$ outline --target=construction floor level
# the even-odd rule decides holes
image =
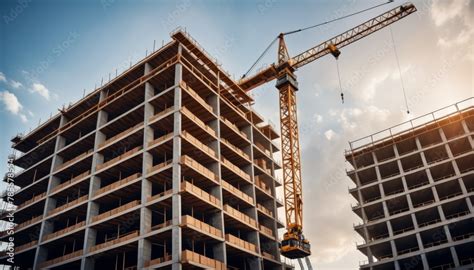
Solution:
[[[251,108],[252,99],[212,59],[187,33],[179,30],[172,33],[172,41],[151,54],[122,74],[65,109],[29,133],[12,138],[13,148],[18,152],[13,164],[24,169],[15,175],[14,181],[21,189],[15,196],[15,224],[15,260],[22,269],[247,269],[294,269],[291,264],[282,262],[279,251],[278,229],[285,227],[277,215],[277,210],[284,203],[276,197],[276,191],[282,184],[275,176],[275,171],[281,169],[274,157],[279,153],[278,133]],[[6,241],[8,235],[4,232],[0,240]]]
[[[347,174],[356,186],[348,191],[358,201],[353,210],[363,221],[354,227],[365,241],[356,247],[369,259],[361,263],[360,268],[364,270],[401,269],[474,269],[474,97],[464,101],[370,136],[351,144],[351,150],[347,151],[346,158],[354,169]],[[425,123],[417,125],[421,121]]]

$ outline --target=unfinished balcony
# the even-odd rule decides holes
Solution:
[[[99,230],[97,230],[96,241],[95,245],[91,246],[88,252],[93,254],[101,250],[103,251],[111,249],[115,249],[121,246],[125,246],[132,250],[135,245],[136,248],[136,243],[131,243],[137,241],[137,238],[140,232],[135,228],[137,227],[134,223],[133,225],[121,230],[119,226],[114,226],[111,224],[107,227],[103,227]]]
[[[469,241],[469,242],[455,246],[455,249],[461,266],[473,265],[474,261],[474,257],[472,253],[472,250],[474,250],[474,243],[473,241]]]
[[[474,153],[470,153],[472,154],[462,156],[455,159],[455,161],[459,170],[461,174],[468,173],[472,171],[474,171]]]
[[[400,159],[401,164],[404,172],[405,173],[418,169],[424,166],[421,156],[419,153],[414,153],[416,154],[412,154]]]
[[[80,235],[80,231],[85,229],[85,216],[80,216],[82,217],[71,215],[70,217],[54,220],[48,220],[51,222],[54,229],[52,232],[43,235],[42,241],[44,243],[55,240],[60,238],[69,236]],[[78,220],[82,219],[82,221]]]
[[[464,187],[465,186],[468,193],[474,191],[474,172],[467,174],[462,178],[462,182],[464,183]]]
[[[395,154],[393,145],[389,145],[387,146],[386,146],[378,148],[374,151],[377,158],[378,163],[381,163],[389,160],[395,158]]]
[[[435,203],[435,198],[431,187],[430,187],[415,191],[409,194],[410,197],[412,202],[413,208],[423,208],[431,204]]]
[[[202,249],[206,251],[205,255],[199,254],[201,253],[191,251],[186,249],[182,251],[182,257],[181,262],[183,265],[183,269],[211,269],[222,270],[227,269],[223,262],[213,258],[209,257],[207,253],[211,253],[213,252],[204,248]],[[197,249],[199,247],[194,247]]]
[[[405,139],[395,144],[398,152],[399,156],[403,156],[409,153],[411,153],[418,150],[417,143],[416,145],[416,140],[414,137],[410,137],[410,138]]]
[[[451,235],[452,241],[468,242],[470,238],[474,236],[474,220],[471,218],[465,218],[467,219],[460,220],[450,226],[448,226],[449,231]]]
[[[441,183],[435,186],[440,202],[441,201],[447,200],[458,196],[463,194],[462,190],[458,181],[456,180],[457,181],[452,181]]]
[[[245,167],[246,168],[241,168],[222,156],[221,155],[221,160],[222,178],[223,178],[232,183],[235,181],[247,181],[245,182],[250,183],[252,182],[250,174],[248,173],[250,170],[250,165]]]
[[[407,185],[408,189],[411,190],[416,189],[429,184],[429,181],[428,176],[426,170],[418,170],[420,171],[413,172],[406,175],[405,174],[405,178]]]
[[[183,203],[190,205],[194,208],[198,209],[202,211],[215,211],[216,208],[219,209],[221,205],[221,201],[218,197],[218,188],[210,188],[208,192],[188,181],[183,181],[181,184],[181,194]]]
[[[251,217],[248,213],[244,213],[245,210],[239,210],[233,207],[228,204],[224,204],[223,209],[225,214],[224,219],[226,226],[237,228],[243,228],[253,230],[257,230],[257,223],[255,219]]]
[[[56,131],[60,124],[60,117],[54,117],[47,122],[43,123],[40,127],[33,130],[33,131],[26,135],[19,134],[12,139],[13,146],[12,147],[24,153],[26,153],[30,151],[36,147],[40,144],[48,139],[51,139],[54,135],[49,134],[55,134],[55,129]],[[39,143],[37,142],[41,140],[46,137],[48,137],[44,140]]]
[[[257,246],[254,244],[250,242],[240,238],[230,233],[226,233],[225,238],[227,246],[232,248],[228,248],[228,256],[232,256],[241,252],[244,252],[249,253],[253,255],[257,255]]]
[[[138,210],[140,203],[140,193],[132,193],[132,195],[118,199],[114,196],[104,196],[99,198],[94,201],[98,209],[96,210],[98,211],[97,215],[92,216],[91,221],[92,224],[96,225],[101,223],[112,219],[117,220],[127,220],[128,217]]]
[[[384,241],[386,242],[377,243],[371,246],[370,248],[372,252],[373,257],[377,259],[377,261],[381,262],[393,258],[394,255],[389,241]]]
[[[408,235],[396,239],[394,240],[397,251],[398,256],[415,252],[419,250],[421,248],[419,248],[417,240],[416,235]]]
[[[390,196],[404,192],[403,182],[401,178],[395,178],[397,179],[390,180],[383,183],[382,184],[385,196]]]
[[[468,138],[470,137],[466,136],[465,137],[459,138],[452,141],[448,143],[450,150],[454,157],[456,157],[464,154],[470,152],[474,151],[473,150],[471,146]]]
[[[364,208],[367,218],[367,223],[374,222],[380,219],[386,218],[385,217],[385,216],[382,203],[377,203],[366,206]],[[360,218],[363,218],[361,212],[357,211],[354,211],[355,213],[359,215]]]
[[[141,108],[144,98],[145,90],[145,86],[141,85],[127,92],[122,94],[121,98],[113,100],[110,102],[106,103],[102,109],[107,115],[107,122],[120,122],[124,124],[124,126],[133,126],[136,124],[133,124],[134,117],[129,113],[135,110],[139,110],[143,111],[143,108]],[[143,117],[140,119],[143,120]]]
[[[189,108],[183,106],[180,110],[182,114],[182,128],[190,133],[197,138],[209,137],[210,136],[209,140],[213,139],[216,140],[217,133],[210,125],[212,121],[215,121],[212,117],[208,119],[202,119],[194,114]]]
[[[442,142],[442,138],[440,134],[439,129],[433,129],[418,135],[418,138],[422,148],[426,148],[436,144],[438,144]]]
[[[234,145],[242,149],[250,145],[249,136],[247,133],[242,130],[234,123],[230,120],[223,116],[221,111],[220,123],[221,135],[221,137],[229,141]]]
[[[409,207],[407,199],[405,195],[401,195],[394,198],[387,200],[386,203],[388,210],[390,216],[398,215],[399,214],[405,212],[409,210]]]
[[[197,231],[201,235],[200,239],[213,238],[211,239],[222,240],[223,238],[223,232],[214,225],[209,224],[206,222],[198,219],[189,215],[185,215],[181,217],[182,221],[180,227],[185,228],[183,231],[183,237],[188,239],[194,236],[198,236],[196,234]],[[211,221],[213,219],[208,217],[207,220]],[[209,243],[213,242],[213,240],[208,240]],[[204,216],[206,215],[201,215]]]
[[[365,152],[367,153],[363,153],[356,155],[358,156],[354,156],[353,160],[351,160],[351,163],[354,168],[361,169],[372,165],[375,163],[372,152]],[[383,156],[387,154],[385,152],[381,152],[380,154],[383,159],[387,159]],[[381,160],[378,160],[378,162],[381,162]]]
[[[406,215],[390,220],[390,223],[392,227],[393,235],[397,235],[406,233],[411,231],[415,229],[413,221],[411,215]]]
[[[429,262],[429,265],[430,269],[434,270],[455,269],[455,266],[454,261],[452,257],[451,252],[449,247],[441,249],[436,249],[430,252],[426,252],[426,257]]]
[[[47,212],[47,218],[51,218],[64,213],[71,212],[79,214],[86,213],[88,196],[87,191],[82,191],[78,190],[76,194],[71,194],[57,195],[53,197],[55,203],[55,207]],[[87,195],[81,195],[85,193]]]
[[[36,164],[49,157],[53,154],[55,145],[55,140],[51,140],[34,148],[28,152],[24,153],[21,154],[14,159],[13,164],[21,168],[26,169],[35,164]]]
[[[214,185],[219,183],[219,178],[217,174],[207,168],[197,161],[186,155],[183,155],[180,160],[181,164],[183,165],[182,170],[182,175],[188,180],[193,179],[194,182],[200,181],[207,181],[209,185],[215,184]]]
[[[146,259],[143,266],[148,267],[151,269],[171,269],[172,257],[172,244],[171,240],[172,238],[170,230],[169,230],[161,234],[154,235],[146,239],[149,241],[154,243],[151,248],[150,260]]]
[[[172,223],[172,210],[170,205],[172,205],[172,200],[171,196],[165,196],[160,200],[155,200],[147,204],[147,210],[149,209],[151,212],[151,222],[150,227],[146,227],[146,233],[154,237],[157,235],[161,235],[170,231]],[[161,239],[161,236],[157,238]]]
[[[95,268],[99,267],[104,266],[111,269],[134,270],[138,270],[137,265],[139,259],[137,253],[138,243],[134,242],[123,244],[123,242],[115,244],[118,247],[107,250],[107,252],[95,254],[87,258],[95,260]],[[125,234],[121,240],[126,237]]]
[[[399,169],[397,161],[389,161],[391,162],[384,163],[378,166],[379,170],[382,180],[388,179],[396,176],[400,174],[401,173]]]
[[[447,140],[452,140],[450,139],[456,138],[465,134],[461,121],[456,121],[447,124],[441,127],[442,130]]]
[[[115,169],[112,171],[126,171],[132,168],[140,168],[142,165],[142,145],[137,146],[133,145],[128,145],[121,148],[109,151],[102,152],[103,158],[103,163],[97,164],[95,169],[99,174],[103,172],[112,168]]]
[[[379,223],[368,226],[367,225],[367,230],[368,236],[366,240],[366,243],[371,243],[377,241],[377,242],[382,241],[383,241],[389,237],[389,234],[387,224],[387,223],[382,222],[384,223]],[[365,238],[363,234],[363,230],[359,231],[360,235]]]
[[[258,158],[258,155],[254,155],[254,164],[256,169],[256,174],[264,173],[271,177],[273,177],[272,168],[272,160],[265,157],[262,157]]]
[[[32,194],[30,198],[17,205],[15,212],[16,213],[17,213],[27,208],[40,205],[39,206],[39,208],[43,207],[44,205],[44,200],[46,196],[46,192],[42,192],[44,193],[36,194]]]
[[[129,125],[120,126],[120,129],[114,129],[112,131],[104,127],[104,132],[105,140],[98,145],[99,152],[106,152],[111,150],[105,148],[121,148],[124,146],[137,146],[142,144],[143,136],[143,122],[139,122],[139,123],[132,126],[126,129],[123,129]]]
[[[194,113],[200,116],[203,121],[207,122],[217,118],[215,111],[213,107],[206,99],[210,99],[213,97],[217,97],[213,94],[211,95],[204,97],[199,94],[188,84],[184,80],[180,84],[183,91],[182,102],[183,106],[188,108],[192,108]],[[199,91],[204,95],[206,95],[205,91]]]
[[[429,168],[432,177],[435,182],[443,180],[455,176],[455,173],[454,168],[451,161],[448,161],[441,163]]]
[[[254,177],[255,186],[256,188],[257,198],[272,199],[274,198],[274,192],[272,187],[271,182],[268,181],[268,178],[263,177],[260,175]]]
[[[94,199],[101,197],[125,197],[129,195],[127,194],[139,192],[141,191],[141,182],[140,184],[141,177],[141,173],[135,173],[131,175],[124,174],[124,175],[120,174],[116,179],[116,177],[112,178],[104,178],[100,180],[100,188],[94,191],[93,196]]]
[[[26,169],[20,171],[16,173],[14,178],[15,180],[15,185],[22,187],[26,187],[35,183],[45,180],[50,173],[52,161],[52,157],[46,159],[35,165]]]
[[[66,268],[71,267],[78,267],[80,264],[80,257],[84,254],[82,249],[84,241],[84,232],[66,237],[65,237],[55,241],[49,242],[40,247],[40,249],[45,249],[47,256],[45,260],[39,263],[39,267],[48,269],[57,267],[61,266]]]
[[[443,226],[439,226],[437,227],[428,229],[420,232],[420,236],[423,244],[423,247],[426,249],[437,246],[441,245],[448,242],[447,236]]]
[[[437,207],[432,207],[430,208],[415,212],[416,221],[417,221],[419,229],[420,228],[426,227],[442,221]]]
[[[90,170],[86,170],[86,171],[79,173],[73,174],[69,177],[71,178],[62,179],[58,177],[54,178],[53,185],[50,192],[51,195],[62,192],[66,190],[74,187],[78,187],[82,189],[87,189],[89,185]]]
[[[370,168],[360,170],[356,172],[358,176],[360,183],[360,187],[361,187],[370,183],[372,183],[378,181],[376,171],[374,167],[368,167]]]
[[[226,203],[227,199],[234,200],[238,200],[243,203],[250,207],[254,205],[254,200],[252,196],[251,197],[252,192],[251,190],[252,186],[250,184],[246,184],[242,185],[239,182],[237,187],[234,186],[223,179],[222,178],[221,182],[224,201]]]
[[[441,207],[442,207],[443,212],[446,219],[447,220],[459,218],[464,216],[470,214],[470,211],[466,201],[464,198],[461,198],[456,200],[444,203]]]
[[[93,113],[85,115],[84,117],[79,120],[75,122],[67,122],[62,128],[63,132],[59,134],[65,141],[65,147],[71,146],[75,148],[76,142],[83,141],[87,141],[94,137],[88,138],[93,135],[95,128],[96,130],[98,114],[97,112],[93,112]]]

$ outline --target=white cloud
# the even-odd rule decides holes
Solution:
[[[464,45],[471,44],[474,36],[474,26],[472,18],[474,15],[474,2],[469,0],[454,0],[450,1],[436,0],[431,3],[431,17],[435,24],[441,31],[437,44],[443,48],[459,47]]]
[[[28,121],[26,115],[25,115],[21,113],[19,115],[22,122],[25,123]]]
[[[0,81],[6,82],[6,78],[3,72],[0,72]]]
[[[316,123],[321,123],[323,120],[323,116],[319,114],[315,114],[314,116],[314,120],[315,118]]]
[[[19,81],[10,80],[10,84],[13,88],[17,89],[22,86],[22,83],[18,82]]]
[[[45,98],[45,99],[49,100],[50,98],[50,93],[49,91],[43,84],[39,83],[33,83],[31,91],[39,94]]]
[[[0,93],[0,100],[4,103],[5,109],[12,113],[13,114],[17,115],[21,110],[23,106],[21,105],[16,96],[12,93],[8,91],[4,91]]]
[[[329,140],[333,139],[333,137],[337,134],[331,129],[330,129],[326,131],[325,130],[324,134],[327,140]]]
[[[449,22],[449,21],[458,17],[462,14],[464,9],[468,8],[470,0],[453,0],[449,1],[441,0],[436,0],[432,2],[431,11],[431,16],[437,26],[441,26]]]

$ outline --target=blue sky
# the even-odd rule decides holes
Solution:
[[[237,79],[245,72],[271,40],[280,32],[296,29],[328,20],[384,2],[380,0],[294,1],[270,0],[244,1],[150,1],[91,0],[81,1],[22,0],[12,1],[7,0],[0,2],[0,121],[2,128],[0,139],[0,160],[6,160],[12,136],[19,132],[26,132],[56,112],[63,105],[81,98],[84,90],[88,93],[103,80],[122,71],[145,56],[146,50],[151,51],[155,40],[157,48],[170,40],[169,32],[179,26],[183,27]],[[354,241],[361,241],[352,229],[352,223],[359,222],[348,206],[354,202],[346,192],[351,183],[344,175],[343,150],[348,146],[347,142],[469,97],[473,97],[473,21],[474,5],[470,0],[436,1],[413,1],[420,11],[392,26],[411,113],[406,116],[398,71],[388,29],[383,30],[342,50],[339,62],[346,102],[343,106],[340,102],[335,60],[331,57],[325,57],[297,71],[300,87],[298,104],[303,156],[303,174],[306,204],[318,207],[317,214],[306,211],[307,235],[315,245],[313,261],[319,269],[357,269],[358,261],[364,259],[355,249]],[[286,40],[291,56],[315,45],[403,2],[396,2],[327,26],[291,36]],[[278,125],[278,98],[272,82],[255,90],[256,110]],[[261,63],[272,63],[276,57],[275,46]],[[7,165],[3,161],[0,170],[5,171]]]

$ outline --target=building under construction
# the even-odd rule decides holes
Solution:
[[[399,269],[473,269],[474,263],[474,97],[464,101],[383,131],[351,143],[351,150],[346,152],[346,160],[355,168],[347,173],[356,186],[348,191],[358,201],[353,210],[363,221],[354,227],[365,241],[356,247],[369,258],[360,264],[360,270]]]
[[[15,185],[22,188],[15,196],[15,263],[23,269],[92,269],[96,268],[119,269],[289,269],[294,267],[281,262],[277,229],[284,227],[284,223],[278,219],[277,210],[284,203],[276,197],[276,190],[283,184],[274,175],[281,165],[275,159],[275,153],[280,151],[277,141],[279,134],[251,108],[252,98],[185,32],[178,30],[172,34],[172,41],[148,56],[122,74],[70,106],[27,134],[12,138],[13,147],[18,153],[13,163],[22,169],[14,178]],[[7,241],[8,235],[4,232],[0,240]]]

